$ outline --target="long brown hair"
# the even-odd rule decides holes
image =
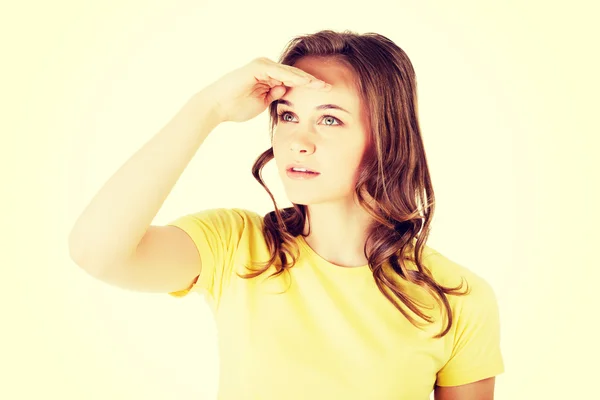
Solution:
[[[458,291],[462,287],[445,287],[436,282],[422,261],[423,249],[429,234],[435,199],[418,121],[416,79],[412,64],[404,51],[386,37],[375,33],[358,34],[347,30],[343,32],[325,31],[295,37],[286,46],[278,62],[292,66],[303,56],[314,56],[332,58],[351,68],[362,104],[366,107],[371,144],[365,152],[359,170],[355,193],[358,203],[371,215],[375,222],[369,230],[364,252],[378,288],[414,326],[421,324],[404,309],[402,304],[428,324],[434,320],[419,309],[419,301],[408,296],[394,280],[395,276],[427,290],[446,311],[446,326],[435,338],[446,336],[452,325],[452,312],[446,295],[466,294]],[[257,158],[252,169],[253,175],[270,196],[276,209],[264,215],[263,232],[271,257],[259,270],[240,276],[244,278],[253,278],[263,273],[273,265],[276,271],[271,277],[277,276],[295,265],[299,252],[294,238],[303,234],[307,217],[307,206],[298,204],[279,210],[272,194],[262,179],[262,168],[274,158],[272,146]],[[277,105],[275,101],[269,105],[271,140],[277,121]],[[416,268],[408,268],[406,261],[413,261]],[[387,263],[391,268],[391,272],[383,266]]]

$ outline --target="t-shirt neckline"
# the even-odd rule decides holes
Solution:
[[[369,270],[369,264],[353,267],[346,267],[337,265],[328,261],[322,257],[311,248],[302,234],[297,237],[299,245],[306,251],[308,255],[320,265],[328,269],[344,271],[346,273],[357,273],[361,272],[365,270]]]

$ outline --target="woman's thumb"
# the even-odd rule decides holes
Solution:
[[[274,101],[279,99],[284,96],[287,91],[285,87],[286,86],[275,86],[270,89],[270,90],[267,96],[268,105]]]

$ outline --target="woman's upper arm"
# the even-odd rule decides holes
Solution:
[[[494,400],[495,381],[495,377],[485,379],[464,385],[443,387],[436,386],[434,390],[434,400]]]
[[[138,245],[136,251],[131,258],[118,265],[113,266],[104,270],[104,274],[98,278],[112,285],[135,291],[161,293],[174,292],[191,286],[200,274],[202,266],[201,258],[196,245],[190,236],[183,230],[175,226],[159,226],[151,225]]]

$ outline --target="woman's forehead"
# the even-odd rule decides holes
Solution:
[[[320,104],[330,103],[339,105],[355,115],[360,109],[360,99],[354,85],[354,76],[351,70],[341,63],[334,60],[312,57],[304,57],[294,64],[293,66],[302,70],[332,85],[331,91],[321,91],[300,86],[289,88],[283,99],[295,103],[305,102],[309,98],[311,103],[316,101]]]
[[[354,72],[347,66],[343,63],[333,58],[318,57],[312,56],[304,56],[292,65],[334,86],[354,91],[354,83],[355,79]]]

